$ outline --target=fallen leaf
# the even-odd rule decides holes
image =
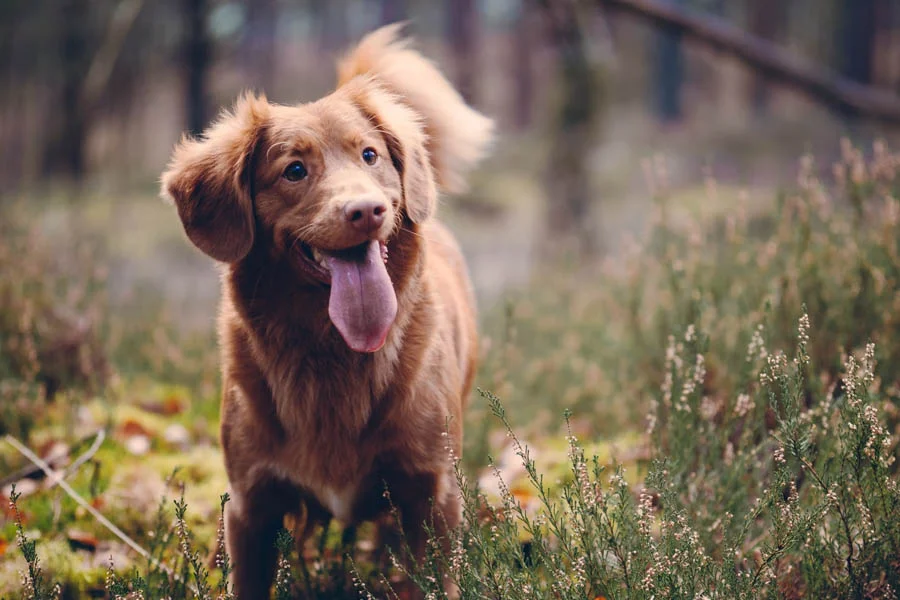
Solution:
[[[39,483],[33,479],[25,478],[15,482],[16,492],[22,497],[27,497],[39,489]],[[4,495],[10,493],[12,487],[11,485],[3,490]],[[6,504],[8,507],[9,501],[7,498]]]
[[[182,394],[175,393],[171,393],[159,400],[155,399],[141,402],[138,405],[141,409],[147,412],[159,415],[168,416],[173,416],[184,412],[186,404],[186,400]]]
[[[119,427],[119,432],[122,436],[127,437],[137,436],[139,435],[147,437],[151,437],[151,432],[139,422],[133,419],[126,419]]]
[[[183,395],[172,393],[166,396],[163,401],[162,408],[163,414],[168,415],[175,415],[184,412],[186,403]]]
[[[8,547],[8,543],[5,539],[1,538],[0,539],[0,557],[4,556]]]
[[[72,529],[67,532],[67,537],[70,547],[74,550],[78,550],[80,549],[95,552],[98,544],[97,538],[91,534],[83,531]]]

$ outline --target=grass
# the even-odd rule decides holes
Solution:
[[[755,205],[712,180],[691,194],[669,188],[661,163],[646,164],[654,209],[647,231],[623,253],[600,263],[547,270],[485,314],[483,358],[467,423],[464,459],[456,463],[465,501],[465,527],[452,535],[448,550],[435,543],[425,564],[405,574],[431,597],[442,597],[442,577],[454,579],[463,598],[707,598],[895,597],[900,583],[900,493],[897,472],[900,384],[894,367],[900,360],[900,203],[900,157],[881,145],[864,153],[846,143],[827,183],[810,157],[803,159],[796,186]],[[209,330],[183,331],[167,316],[165,303],[142,303],[127,327],[108,314],[104,279],[60,262],[36,233],[5,220],[0,237],[0,345],[0,388],[4,429],[42,451],[62,441],[73,457],[84,450],[74,443],[105,426],[111,434],[92,460],[69,478],[73,487],[174,572],[130,553],[59,490],[31,486],[0,523],[0,596],[52,598],[55,583],[66,597],[152,595],[165,584],[172,598],[228,598],[220,571],[229,567],[216,548],[225,481],[216,439],[217,377]],[[277,597],[395,597],[404,562],[372,546],[365,528],[355,541],[334,525],[305,548],[294,548],[290,534],[281,535]],[[59,315],[91,316],[68,356],[84,357],[64,369],[42,358],[57,342]],[[4,444],[0,459],[4,474],[23,464]],[[105,377],[98,379],[92,364],[110,365]],[[55,395],[47,395],[48,381],[58,381]]]

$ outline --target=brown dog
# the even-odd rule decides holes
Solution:
[[[446,447],[460,455],[463,411],[474,374],[477,344],[473,299],[463,257],[449,232],[431,218],[437,203],[437,189],[458,190],[465,171],[481,157],[492,135],[492,122],[468,107],[432,64],[397,39],[397,25],[372,32],[339,66],[338,90],[318,101],[299,106],[279,106],[247,94],[200,139],[181,141],[163,178],[164,195],[173,198],[188,237],[201,251],[228,265],[223,274],[219,329],[223,366],[222,441],[232,497],[226,519],[227,544],[235,566],[233,581],[239,599],[265,598],[274,572],[274,537],[286,513],[306,506],[307,523],[332,515],[347,524],[375,518],[389,506],[383,495],[386,482],[413,550],[421,555],[426,541],[422,526],[434,505],[441,513],[433,521],[439,532],[460,522],[460,502]]]

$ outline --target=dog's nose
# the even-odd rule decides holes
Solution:
[[[348,223],[361,232],[368,234],[378,229],[384,221],[387,210],[387,206],[383,201],[375,200],[359,200],[349,202],[344,209],[345,217]]]

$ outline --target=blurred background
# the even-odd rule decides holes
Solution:
[[[476,386],[495,392],[510,409],[507,420],[535,450],[549,481],[568,475],[566,435],[578,435],[604,463],[625,465],[633,486],[653,452],[668,453],[672,447],[647,433],[673,365],[674,337],[695,328],[712,339],[697,415],[711,416],[695,438],[701,446],[720,432],[718,411],[755,386],[747,351],[765,322],[771,348],[793,348],[799,311],[809,311],[820,395],[840,377],[844,353],[877,338],[885,391],[899,407],[900,298],[897,294],[900,155],[890,152],[900,138],[900,0],[0,0],[0,434],[14,435],[55,466],[69,466],[65,477],[98,509],[142,543],[152,545],[155,513],[176,469],[191,507],[191,524],[203,545],[214,539],[219,495],[227,486],[218,445],[219,375],[214,326],[218,297],[218,267],[187,241],[173,207],[159,199],[159,177],[178,138],[200,132],[246,88],[262,91],[274,102],[287,104],[315,100],[333,89],[335,60],[363,35],[382,24],[405,20],[418,48],[437,63],[471,104],[497,121],[499,135],[492,155],[472,176],[469,192],[442,200],[439,215],[461,240],[479,297],[483,350]],[[13,483],[24,496],[22,521],[73,598],[102,590],[109,556],[124,570],[135,557],[7,444],[0,444],[0,597],[19,588],[23,558],[11,549],[17,536],[7,500]],[[490,452],[507,481],[520,482],[525,474],[484,396],[473,393],[466,420],[465,467],[490,492],[498,489],[485,468]],[[523,503],[534,500],[527,482],[510,485]],[[752,423],[771,421],[761,396]],[[892,428],[900,433],[900,411],[891,408]]]
[[[445,203],[444,215],[463,235],[478,288],[487,302],[531,277],[536,258],[563,255],[579,260],[618,251],[625,235],[639,229],[646,213],[648,159],[664,157],[667,184],[686,193],[712,175],[732,192],[719,195],[726,204],[756,187],[773,188],[794,176],[798,156],[809,150],[836,156],[838,135],[849,132],[858,140],[893,135],[884,124],[900,122],[900,3],[895,0],[457,0],[237,0],[3,0],[0,11],[0,206],[23,205],[59,239],[67,231],[87,232],[111,254],[110,291],[118,299],[145,285],[165,292],[186,322],[208,325],[217,291],[213,266],[185,243],[174,213],[157,199],[157,179],[182,132],[198,133],[245,88],[264,91],[273,102],[294,103],[315,99],[332,89],[335,58],[363,34],[385,23],[405,19],[420,48],[438,63],[471,103],[498,121],[500,136],[493,159],[474,179],[472,193]]]

